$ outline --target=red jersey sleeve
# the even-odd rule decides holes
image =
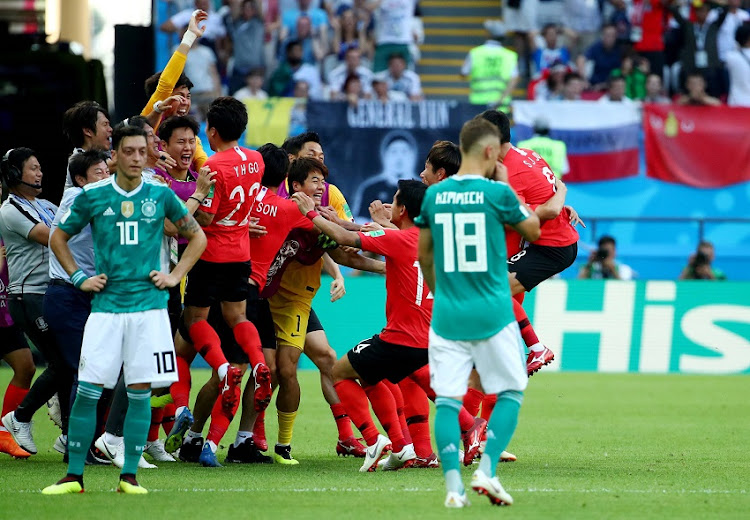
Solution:
[[[358,232],[361,244],[363,250],[389,257],[398,256],[399,253],[403,251],[404,245],[403,235],[396,230],[385,229],[381,230],[364,232]]]
[[[312,230],[314,226],[313,222],[306,216],[301,214],[295,202],[290,205],[285,205],[286,216],[289,230],[299,228],[306,230]]]

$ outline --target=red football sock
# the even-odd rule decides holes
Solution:
[[[399,386],[387,380],[382,380],[391,393],[395,401],[397,414],[401,426],[405,444],[412,444],[412,438],[407,423],[404,410],[405,406],[405,402],[404,397]]]
[[[251,367],[255,367],[259,363],[266,363],[262,351],[261,341],[257,330],[254,324],[249,321],[244,321],[235,326],[233,330],[234,336],[238,344],[247,355],[249,359]]]
[[[396,453],[401,451],[405,445],[403,433],[396,409],[396,403],[391,392],[386,385],[381,382],[375,385],[362,386],[371,404],[375,414],[388,434],[392,444],[393,452]]]
[[[518,302],[518,303],[523,304],[525,298],[526,292],[521,292],[517,294],[512,296],[512,298]]]
[[[489,421],[490,416],[497,402],[497,394],[487,394],[482,402],[481,413],[481,418]]]
[[[159,435],[159,431],[164,415],[164,408],[151,408],[151,422],[148,434],[147,441],[149,442],[153,442],[157,440]]]
[[[13,411],[18,407],[30,390],[21,388],[12,384],[9,384],[4,397],[2,407],[2,416]]]
[[[478,390],[473,388],[469,388],[466,393],[463,400],[463,405],[470,415],[476,416],[479,412],[480,406],[484,397],[484,393]]]
[[[174,424],[176,409],[175,403],[171,403],[164,406],[163,410],[164,414],[162,422],[163,429],[166,434],[169,434]]]
[[[239,406],[241,399],[241,388],[238,386],[234,388],[235,394],[235,401],[231,410],[225,410],[221,396],[217,399],[211,412],[211,420],[208,433],[206,440],[214,442],[217,446],[226,433],[233,418]]]
[[[355,381],[350,379],[346,379],[335,383],[334,387],[347,413],[364,438],[368,446],[375,444],[379,433],[373,422],[371,417],[366,393],[360,385]]]
[[[189,330],[190,337],[192,338],[195,349],[205,360],[213,370],[217,370],[221,366],[228,362],[227,361],[221,349],[221,344],[219,336],[206,320],[202,320],[193,324]]]
[[[429,366],[426,365],[413,373],[408,377],[413,381],[424,391],[430,401],[434,401],[436,398],[436,393],[431,389],[430,383]]]
[[[266,438],[265,431],[265,422],[264,424],[265,416],[265,411],[258,413],[255,422],[253,426],[253,436],[258,437],[265,439]]]
[[[459,413],[459,422],[460,428],[462,433],[464,433],[470,429],[474,424],[475,416],[471,415],[466,409],[467,408],[462,407]]]
[[[432,448],[429,421],[429,402],[424,390],[415,383],[411,378],[408,377],[398,383],[404,398],[404,411],[408,427],[417,457],[425,459],[431,456],[433,452]]]
[[[174,403],[175,407],[186,407],[189,405],[189,401],[191,385],[191,380],[190,365],[188,360],[177,354],[176,360],[178,375],[178,381],[174,383],[170,386],[170,390]]]
[[[351,421],[343,404],[340,402],[330,406],[330,408],[336,423],[338,431],[338,436],[339,440],[346,440],[353,436],[353,432],[351,426]]]
[[[512,300],[514,314],[521,332],[521,335],[527,347],[530,347],[540,342],[533,328],[525,311],[520,303],[514,298]]]

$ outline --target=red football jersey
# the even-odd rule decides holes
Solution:
[[[555,177],[545,160],[537,153],[531,150],[513,147],[502,160],[508,171],[509,183],[523,201],[532,208],[536,207],[548,201],[556,192]],[[561,247],[570,245],[578,241],[579,237],[578,233],[570,223],[570,215],[564,208],[559,215],[554,219],[543,222],[541,226],[541,238],[533,243],[544,246]],[[509,257],[518,252],[519,248],[512,250],[513,246],[522,242],[520,235],[512,229],[506,229],[506,243]]]
[[[217,173],[212,193],[204,201],[200,210],[214,215],[213,221],[207,226],[203,228],[207,238],[207,246],[201,257],[202,260],[216,263],[245,262],[251,259],[248,225],[255,194],[261,189],[261,181],[264,170],[264,163],[262,157],[258,152],[237,146],[233,148],[220,152],[209,158],[205,165]]]
[[[428,336],[433,304],[433,297],[424,281],[422,272],[418,262],[418,248],[419,230],[416,226],[403,231],[391,229],[364,233],[359,233],[363,250],[373,252],[384,256],[386,263],[386,325],[380,334],[381,340],[398,345],[417,348],[428,348]]]
[[[268,271],[282,245],[292,229],[299,228],[306,230],[313,230],[313,224],[311,220],[301,214],[295,202],[281,197],[264,186],[255,198],[254,206],[251,212],[251,216],[259,219],[258,224],[266,228],[267,234],[260,237],[255,237],[250,240],[250,245],[252,256],[252,273],[251,278],[261,290],[265,287]]]

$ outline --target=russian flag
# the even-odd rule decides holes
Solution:
[[[514,101],[513,106],[513,141],[517,142],[532,137],[534,122],[539,119],[546,121],[550,129],[550,137],[564,141],[567,147],[570,172],[563,178],[567,182],[587,182],[622,178],[637,175],[639,171],[639,135],[641,119],[637,104],[605,103],[594,101]]]

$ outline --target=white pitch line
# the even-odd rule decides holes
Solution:
[[[188,493],[247,493],[258,492],[327,493],[333,492],[360,493],[424,493],[442,491],[442,488],[398,488],[394,487],[384,488],[321,487],[303,488],[212,488],[183,487],[185,488],[161,489],[148,488],[151,493],[173,493],[177,492]],[[673,490],[663,489],[611,489],[607,488],[577,489],[533,488],[522,489],[518,488],[508,488],[509,492],[528,493],[571,494],[579,493],[592,494],[631,494],[690,495],[743,495],[748,494],[748,490],[698,489],[677,489]],[[31,494],[40,493],[41,489],[26,489],[20,490],[0,489],[0,494],[9,494],[26,493]]]

